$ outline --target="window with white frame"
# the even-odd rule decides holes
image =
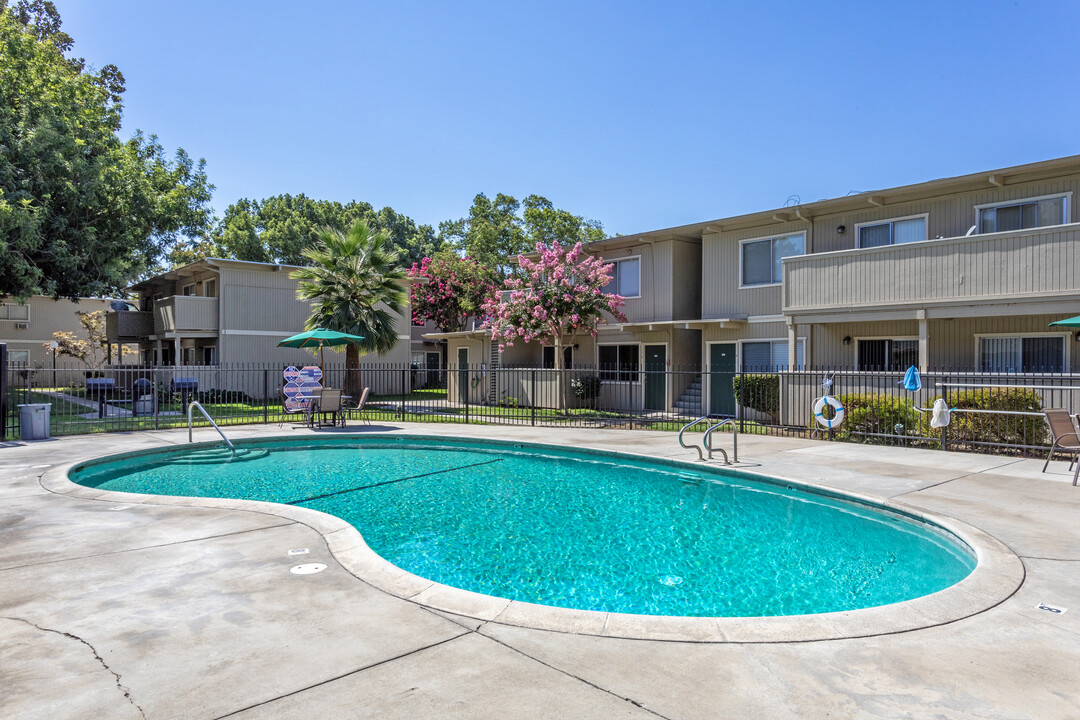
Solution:
[[[858,242],[858,248],[868,248],[922,241],[927,240],[927,216],[922,216],[896,219],[878,223],[861,224],[857,226]]]
[[[788,370],[788,340],[767,340],[765,341],[742,342],[742,370],[753,372],[771,372]],[[798,339],[796,347],[796,368],[802,368],[804,364],[804,340]]]
[[[805,234],[799,233],[788,235],[743,242],[741,248],[742,285],[746,286],[781,283],[782,279],[782,258],[799,255],[805,253]]]
[[[637,382],[638,378],[639,354],[639,346],[635,344],[625,344],[621,345],[599,345],[598,350],[598,365],[599,375],[602,380],[612,382]]]
[[[29,350],[8,350],[8,360],[11,365],[20,366],[25,366],[29,364]]]
[[[1068,220],[1068,195],[1059,195],[977,207],[977,223],[980,233],[1003,232],[1065,224]]]
[[[193,283],[182,285],[182,296],[196,296],[196,285]]]
[[[25,304],[0,304],[0,320],[25,321],[29,321],[29,306]]]
[[[640,258],[633,257],[616,260],[606,260],[605,264],[609,263],[614,265],[609,283],[603,287],[603,292],[611,294],[615,294],[625,297],[640,297]]]
[[[206,297],[217,297],[217,279],[209,279],[203,282],[203,295]]]
[[[859,339],[857,349],[857,369],[862,370],[893,371],[901,371],[918,364],[918,341],[913,339]]]
[[[1065,337],[1061,335],[1044,335],[1042,336],[996,336],[979,338],[979,366],[981,371],[986,372],[1060,373],[1065,369]]]

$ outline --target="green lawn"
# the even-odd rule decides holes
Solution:
[[[405,396],[397,395],[371,396],[364,411],[349,413],[349,420],[388,423],[402,421],[428,423],[512,424],[528,425],[533,423],[551,425],[599,424],[614,427],[629,427],[677,432],[687,421],[680,419],[651,421],[625,412],[576,408],[563,412],[558,409],[475,405],[446,405],[446,389],[419,389]],[[178,428],[187,426],[185,410],[178,401],[162,406],[162,410],[178,413],[144,417],[86,418],[82,415],[94,413],[94,409],[45,395],[39,387],[27,393],[25,388],[9,389],[9,401],[15,414],[14,405],[28,403],[52,403],[50,429],[53,435]],[[284,414],[280,402],[275,398],[265,405],[262,401],[232,402],[202,402],[203,408],[222,426],[254,423],[302,422],[302,415]],[[743,433],[764,434],[768,429],[755,423],[745,422]],[[79,397],[85,397],[83,389],[56,388],[61,392]],[[208,426],[205,420],[197,413],[193,421],[196,426]],[[692,432],[701,433],[708,426],[701,422]],[[116,403],[119,408],[130,409],[130,403]],[[401,406],[404,399],[404,415]]]

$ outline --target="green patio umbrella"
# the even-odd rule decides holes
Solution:
[[[1070,318],[1061,320],[1049,323],[1050,326],[1055,326],[1076,327],[1080,328],[1080,316]]]
[[[277,343],[279,347],[302,348],[313,348],[318,347],[320,351],[320,370],[324,371],[323,348],[330,346],[339,346],[359,343],[365,339],[360,336],[319,328],[292,336]]]

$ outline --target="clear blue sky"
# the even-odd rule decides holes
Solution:
[[[633,233],[777,207],[793,194],[807,201],[1079,153],[1080,94],[1075,85],[1080,58],[1080,2],[718,2],[416,3],[314,2],[55,0],[78,54],[96,66],[113,62],[127,77],[125,135],[139,128],[207,160],[217,214],[239,197],[260,198],[284,192],[386,205],[429,225],[465,215],[475,193],[542,194],[559,206],[601,222],[609,233]]]

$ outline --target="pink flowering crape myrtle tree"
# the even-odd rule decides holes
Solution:
[[[466,329],[469,318],[480,316],[484,303],[495,294],[495,271],[468,257],[460,257],[452,253],[442,253],[433,258],[424,257],[421,265],[413,264],[410,276],[425,279],[427,283],[414,283],[411,288],[412,298],[413,322],[419,325],[431,320],[442,332],[454,332]]]
[[[493,342],[497,342],[501,351],[519,341],[526,343],[537,341],[555,346],[556,370],[563,371],[563,347],[573,344],[575,336],[586,334],[596,337],[598,323],[608,315],[618,322],[627,321],[620,309],[625,303],[621,296],[605,293],[604,288],[611,279],[612,265],[583,252],[581,242],[567,250],[554,240],[550,246],[540,243],[536,245],[537,261],[519,255],[518,262],[523,279],[508,279],[505,284],[508,297],[490,299],[484,306],[487,316],[483,327],[491,329]],[[560,409],[567,409],[567,384],[564,372],[558,372]]]

